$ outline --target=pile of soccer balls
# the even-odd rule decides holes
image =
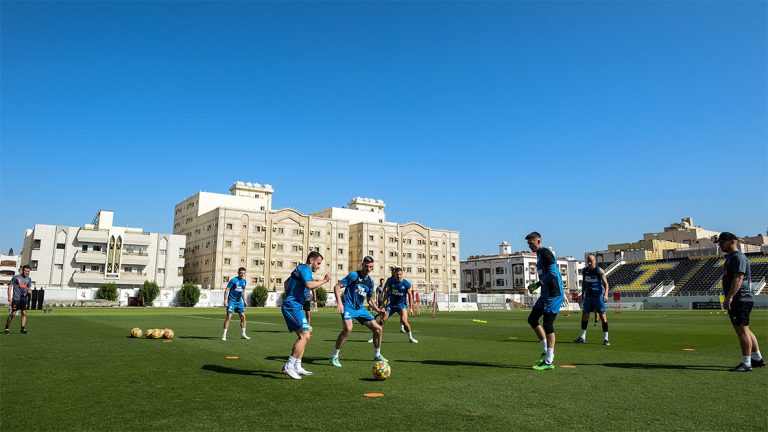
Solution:
[[[375,361],[373,368],[373,377],[377,380],[382,381],[388,379],[391,375],[392,370],[390,365],[388,362],[380,361]]]
[[[130,332],[130,336],[134,338],[140,338],[144,336],[148,339],[172,339],[175,335],[174,331],[168,328],[162,329],[147,329],[145,333],[139,328],[132,328]]]

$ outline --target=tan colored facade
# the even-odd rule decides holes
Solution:
[[[186,265],[184,271],[184,280],[212,289],[224,289],[230,277],[236,276],[238,267],[246,267],[249,288],[260,284],[273,291],[282,290],[284,281],[298,264],[304,262],[309,251],[317,249],[324,257],[324,263],[318,273],[318,278],[328,272],[334,280],[342,279],[349,271],[348,261],[349,245],[349,222],[303,214],[293,209],[271,210],[272,186],[237,182],[230,189],[231,195],[200,192],[177,204],[175,208],[174,233],[186,235],[187,239]]]
[[[375,259],[374,275],[375,279],[390,277],[392,268],[399,267],[403,269],[405,278],[412,282],[417,289],[424,292],[434,289],[441,293],[458,292],[460,277],[460,235],[458,231],[433,229],[414,222],[399,224],[386,221],[384,201],[358,197],[351,200],[346,208],[332,208],[320,211],[312,214],[330,218],[334,220],[348,220],[350,233],[349,246],[349,267],[352,271],[357,268],[365,256],[371,256]]]

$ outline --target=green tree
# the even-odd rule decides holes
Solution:
[[[198,302],[200,298],[201,293],[199,287],[196,285],[188,282],[183,284],[178,294],[178,301],[179,305],[189,307],[195,306]]]
[[[262,285],[257,285],[254,289],[251,294],[250,302],[251,306],[260,307],[264,307],[266,304],[268,296],[268,292],[266,288]]]
[[[149,281],[145,281],[139,291],[138,297],[142,298],[145,306],[151,306],[154,300],[159,296],[160,292],[159,286],[154,282]]]
[[[316,290],[316,295],[317,303],[318,307],[325,307],[326,305],[328,295],[326,290],[322,287],[318,287]]]
[[[118,300],[118,292],[116,284],[112,282],[108,282],[101,285],[98,290],[97,294],[97,298],[112,301]]]

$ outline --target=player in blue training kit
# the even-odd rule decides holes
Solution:
[[[540,296],[534,305],[528,318],[528,322],[540,341],[543,351],[533,368],[537,370],[553,370],[555,338],[554,322],[564,300],[564,295],[562,279],[554,254],[551,250],[542,246],[541,235],[535,231],[526,236],[526,240],[530,249],[537,254],[537,269],[539,281],[528,286],[529,291],[533,292],[536,288],[541,287],[541,292]],[[543,316],[543,325],[537,322]]]
[[[223,334],[221,340],[226,342],[228,329],[233,313],[238,313],[240,318],[241,326],[241,339],[251,339],[246,333],[246,326],[245,305],[243,297],[246,285],[245,274],[247,270],[243,267],[238,268],[238,276],[229,280],[224,295],[224,305],[227,315],[224,324]]]
[[[414,301],[412,288],[410,282],[404,278],[402,269],[398,267],[394,269],[393,276],[387,280],[385,293],[388,300],[384,315],[380,320],[382,327],[393,313],[399,313],[401,324],[407,333],[410,343],[419,343],[413,338],[412,329],[408,321],[408,310],[412,316],[414,315],[413,308]]]
[[[603,344],[607,346],[610,345],[608,334],[608,324],[606,314],[606,305],[609,288],[608,282],[604,271],[597,265],[596,256],[590,253],[587,257],[587,265],[583,270],[583,285],[582,289],[583,297],[583,311],[581,325],[581,336],[574,340],[575,343],[585,343],[587,330],[590,314],[594,312],[599,315],[601,321],[604,334]]]
[[[327,273],[321,281],[315,281],[313,275],[321,266],[324,257],[318,252],[312,250],[307,257],[306,264],[301,264],[295,268],[285,283],[285,298],[281,310],[289,331],[297,333],[297,339],[293,346],[291,353],[283,369],[284,373],[295,379],[299,379],[303,376],[309,376],[313,373],[303,369],[301,363],[306,346],[310,338],[310,327],[303,308],[308,292],[312,292],[332,279]]]
[[[373,269],[373,257],[365,256],[360,270],[351,273],[335,285],[334,289],[337,305],[337,310],[341,313],[343,328],[338,337],[333,352],[329,361],[331,365],[338,367],[342,366],[339,360],[339,353],[353,327],[353,319],[371,329],[373,336],[373,342],[375,351],[373,360],[389,362],[380,353],[382,334],[381,326],[376,322],[373,316],[365,307],[364,303],[367,302],[375,312],[380,314],[383,312],[375,302],[374,287],[370,274]],[[345,288],[344,293],[340,293],[342,288]]]

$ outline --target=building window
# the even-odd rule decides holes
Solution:
[[[61,250],[65,249],[66,245],[63,243],[57,243],[56,245],[56,249],[63,249]]]
[[[159,255],[164,256],[166,255],[167,251],[164,249],[160,249],[159,251]]]
[[[456,248],[456,243],[454,242],[452,242],[451,245],[452,248]]]
[[[233,224],[231,223],[226,223],[225,227],[228,231],[229,230],[233,229]]]
[[[165,269],[163,268],[158,268],[157,271],[158,274],[165,274]]]
[[[279,284],[283,283],[282,282],[282,278],[278,278],[280,277],[276,278],[275,277],[275,282]]]
[[[229,277],[228,276],[224,276],[223,278],[223,282],[225,282],[225,283],[229,281]]]
[[[342,271],[343,269],[343,264],[338,264],[337,266],[337,270]]]
[[[225,241],[225,246],[227,247],[231,247],[232,245],[232,241]]]
[[[504,274],[504,268],[502,267],[496,267],[495,269],[495,273],[498,274]]]
[[[501,286],[501,287],[505,286],[505,280],[503,279],[496,279],[496,286]]]
[[[63,264],[55,264],[55,269],[58,270],[63,270]]]
[[[298,252],[302,250],[303,248],[303,246],[299,245],[292,245],[292,251],[294,252]]]
[[[338,239],[344,239],[344,233],[339,233],[338,235]]]
[[[88,252],[88,245],[82,245],[82,252]]]
[[[90,271],[98,272],[100,268],[96,265],[92,266],[91,267]],[[131,267],[125,267],[125,272],[130,272]]]
[[[229,258],[224,258],[224,264],[227,265],[231,264],[231,259]]]
[[[281,260],[280,260],[276,261],[276,263],[277,267],[282,268],[283,266],[283,261]]]
[[[41,245],[41,240],[37,239],[36,238],[33,242],[33,249],[35,250],[39,250]]]
[[[374,241],[374,236],[372,235],[367,236],[369,237],[369,241]]]
[[[345,254],[344,253],[344,249],[343,248],[339,248],[338,250],[338,254],[341,255]]]
[[[368,253],[369,256],[373,256],[374,255],[374,251],[373,250],[369,250]]]
[[[278,243],[276,247],[277,251],[283,251],[284,249],[284,247],[282,243]]]

